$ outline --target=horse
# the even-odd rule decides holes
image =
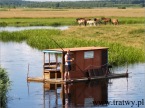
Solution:
[[[80,25],[85,25],[86,27],[87,21],[85,18],[77,18],[76,20],[79,25],[82,26]]]
[[[97,24],[101,24],[101,20],[98,18],[94,18],[94,20],[89,19],[87,20],[87,24],[89,24],[90,26],[94,26],[92,25],[96,26]]]
[[[100,21],[102,20],[98,18],[94,18],[95,23],[99,25],[103,22]]]
[[[111,20],[112,24],[116,25],[120,24],[119,23],[118,19],[113,19]]]
[[[104,23],[106,26],[106,23],[110,23],[111,25],[111,18],[107,18],[103,17],[101,19]]]
[[[90,26],[94,26],[92,25],[96,26],[96,21],[94,20],[88,19],[87,21],[87,25],[88,23]]]

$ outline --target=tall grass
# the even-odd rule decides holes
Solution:
[[[6,108],[7,100],[7,95],[9,84],[10,84],[7,72],[2,68],[0,66],[0,108]]]
[[[75,18],[1,18],[0,21],[0,26],[4,26],[2,25],[4,24],[8,26],[53,26],[68,25],[73,25],[77,24],[75,20]]]
[[[122,24],[144,24],[145,23],[145,19],[142,17],[119,17],[118,19],[121,25]]]

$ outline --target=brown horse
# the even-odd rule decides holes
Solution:
[[[120,24],[119,23],[118,19],[113,19],[111,20],[112,24],[116,25]]]
[[[103,17],[102,16],[101,21],[103,21],[106,26],[106,23],[110,23],[111,25],[111,18],[107,18]]]
[[[87,21],[85,18],[77,18],[76,20],[79,25],[82,26],[80,25],[85,25],[86,27]]]
[[[94,18],[94,20],[96,24],[97,25],[98,24],[99,26],[102,22],[101,23],[101,19],[97,18]]]

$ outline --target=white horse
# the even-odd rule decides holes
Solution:
[[[94,18],[94,20],[90,20],[92,19],[87,20],[87,24],[91,25],[89,26],[93,26],[100,25],[101,24],[101,20],[98,18]]]
[[[86,19],[84,18],[77,18],[76,20],[79,25],[82,26],[80,25],[85,25],[86,27]]]
[[[87,20],[87,24],[89,24],[91,26],[96,26],[96,21],[92,20]]]

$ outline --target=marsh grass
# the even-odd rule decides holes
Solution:
[[[0,21],[0,26],[3,26],[4,24],[8,26],[53,26],[68,25],[75,25],[77,24],[75,20],[75,18],[1,18]]]
[[[7,72],[5,71],[6,70],[0,67],[0,107],[2,108],[6,108],[7,98],[7,94],[10,82],[8,76]]]
[[[142,17],[119,17],[118,19],[120,24],[144,24],[145,23],[145,19]]]
[[[133,30],[128,33],[130,34],[145,34],[145,29],[135,29],[137,30]]]
[[[26,35],[25,35],[21,32],[8,32],[5,31],[1,32],[0,36],[0,40],[4,41],[5,42],[11,41],[16,42],[20,42],[26,40],[30,34],[29,33]]]
[[[8,25],[6,22],[0,22],[0,26],[4,27]]]

